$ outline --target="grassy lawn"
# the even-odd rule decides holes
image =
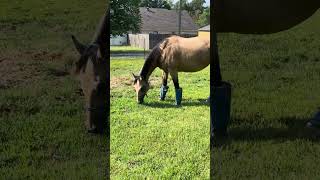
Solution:
[[[149,52],[149,50],[147,49],[145,50],[142,48],[130,46],[110,46],[110,52],[113,53],[144,53],[144,51]]]
[[[166,101],[160,102],[158,99],[161,81],[161,70],[156,70],[150,80],[152,85],[145,100],[145,105],[137,105],[135,98],[135,93],[131,85],[131,72],[137,73],[143,65],[143,59],[124,60],[122,59],[111,59],[111,149],[111,179],[127,179],[154,178],[169,179],[181,177],[182,178],[191,178],[208,179],[210,166],[209,161],[209,106],[199,100],[206,99],[209,94],[209,68],[197,73],[179,73],[180,84],[183,89],[183,107],[177,108],[174,104],[175,96],[173,82],[169,83],[169,90]]]
[[[74,0],[66,1],[59,0],[53,1],[46,0],[12,1],[5,0],[0,2],[0,129],[0,179],[101,179],[105,177],[107,165],[106,148],[106,136],[96,136],[87,134],[84,125],[83,97],[78,94],[79,83],[69,74],[70,66],[74,60],[77,60],[78,56],[74,49],[70,36],[71,32],[85,42],[89,42],[95,30],[97,24],[105,8],[105,1],[78,1]]]
[[[213,153],[214,163],[214,178],[219,179],[318,179],[320,175],[319,167],[320,161],[319,157],[320,147],[319,139],[315,138],[304,129],[305,124],[312,116],[320,105],[320,36],[319,31],[320,23],[320,11],[316,15],[304,23],[290,30],[272,35],[254,36],[231,34],[220,34],[219,39],[219,44],[222,67],[223,77],[233,85],[231,123],[229,130],[230,137],[224,146],[215,149]]]

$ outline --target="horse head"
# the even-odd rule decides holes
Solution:
[[[80,55],[79,59],[76,63],[75,74],[80,81],[82,90],[84,94],[86,106],[85,105],[86,115],[86,124],[88,132],[95,133],[102,133],[105,128],[107,120],[107,111],[108,107],[107,93],[108,79],[107,74],[108,74],[107,70],[106,49],[107,43],[106,45],[107,38],[103,39],[103,37],[107,37],[105,34],[106,27],[107,14],[100,25],[99,30],[91,44],[86,45],[81,43],[73,36],[72,37],[73,42],[76,48]]]
[[[137,102],[140,104],[142,104],[144,100],[144,98],[147,94],[148,91],[150,87],[149,83],[146,79],[141,76],[134,75],[132,72],[132,74],[134,79],[133,84],[133,86],[136,92],[137,98]]]

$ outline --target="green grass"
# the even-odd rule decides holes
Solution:
[[[145,50],[142,48],[130,46],[110,46],[110,52],[113,53],[144,53],[144,51],[149,52],[149,50],[147,49]]]
[[[143,59],[124,60],[118,59],[111,59],[111,66],[111,132],[111,178],[118,179],[163,178],[161,179],[184,178],[191,178],[208,179],[209,175],[209,106],[198,99],[205,100],[209,94],[209,68],[197,73],[179,73],[180,84],[184,91],[183,107],[177,108],[174,104],[174,88],[172,82],[169,83],[170,86],[166,101],[159,102],[158,97],[161,79],[161,72],[158,70],[154,72],[151,80],[152,88],[150,89],[144,105],[137,105],[135,98],[135,93],[130,83],[131,77],[130,72],[138,72],[143,64]]]
[[[11,1],[5,0],[0,2],[0,125],[0,179],[103,179],[106,174],[107,165],[106,144],[106,136],[87,135],[84,124],[83,97],[76,93],[79,85],[75,78],[69,75],[70,65],[78,58],[71,41],[70,34],[74,34],[85,42],[89,42],[94,33],[96,26],[105,10],[105,1],[77,1],[47,0]]]
[[[288,31],[270,35],[257,36],[253,35],[225,34],[219,34],[219,45],[223,76],[224,80],[229,81],[232,85],[232,101],[231,122],[229,130],[229,137],[223,146],[215,148],[212,154],[214,160],[213,179],[317,179],[320,175],[319,167],[320,161],[318,157],[320,150],[319,139],[315,138],[308,130],[304,129],[305,124],[317,109],[320,102],[320,36],[319,31],[320,11],[314,16],[302,24]],[[138,105],[135,101],[135,93],[130,84],[131,72],[138,72],[144,63],[142,59],[123,60],[119,59],[111,59],[111,95],[111,176],[115,179],[139,179],[143,178],[166,179],[184,178],[189,179],[209,179],[209,107],[199,102],[199,98],[205,99],[209,93],[209,73],[207,69],[197,73],[180,73],[180,82],[183,89],[183,106],[179,108],[174,107],[174,89],[171,82],[168,96],[166,101],[162,102],[158,101],[161,75],[159,69],[152,75],[151,82],[153,86],[145,100],[146,105]]]
[[[230,137],[224,146],[214,149],[213,156],[215,164],[214,169],[214,178],[219,179],[317,179],[320,175],[318,168],[320,161],[318,157],[320,150],[319,138],[314,138],[310,132],[304,128],[305,124],[317,110],[320,103],[320,36],[319,31],[320,11],[316,15],[304,23],[290,30],[272,35],[256,36],[229,34],[220,34],[219,39],[219,46],[222,66],[223,78],[233,84],[231,122],[229,130]]]

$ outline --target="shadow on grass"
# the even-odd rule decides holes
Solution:
[[[275,119],[274,122],[278,122],[283,126],[278,128],[267,126],[262,128],[258,128],[248,125],[240,127],[230,128],[228,131],[228,137],[224,139],[218,139],[216,142],[215,147],[219,147],[231,145],[230,144],[235,141],[258,142],[268,141],[271,140],[277,143],[285,142],[286,141],[303,140],[315,142],[320,142],[320,129],[318,130],[314,129],[306,128],[306,124],[309,119],[301,119],[293,117],[282,117],[284,118]],[[243,119],[233,119],[233,121],[240,122],[249,122]]]
[[[151,102],[147,103],[144,103],[143,105],[155,108],[177,108],[186,106],[209,106],[209,105],[206,101],[206,99],[198,99],[197,101],[191,100],[184,100],[182,101],[180,106],[175,105],[175,101],[174,100],[156,101]]]
[[[233,143],[231,142],[250,142],[257,143],[265,141],[273,141],[274,144],[297,140],[303,140],[311,142],[320,142],[320,130],[311,129],[304,127],[309,119],[300,119],[293,117],[284,117],[282,118],[271,120],[278,122],[282,125],[282,128],[277,128],[269,126],[269,127],[258,128],[252,127],[255,125],[245,125],[242,127],[230,128],[228,131],[229,136],[226,138],[213,139],[210,141],[214,142],[215,140],[216,144],[210,148],[210,168],[211,166],[210,173],[210,178],[214,179],[215,173],[216,173],[213,167],[215,166],[217,162],[213,155],[213,154],[217,149],[215,148],[222,148],[227,147]],[[233,119],[233,121],[237,121],[237,123],[245,122],[245,119]]]
[[[60,70],[52,68],[48,68],[47,71],[47,75],[53,76],[60,77],[66,76],[70,74],[69,72],[62,70]]]

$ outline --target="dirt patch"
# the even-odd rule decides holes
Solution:
[[[37,75],[37,71],[33,68],[29,66],[23,64],[11,58],[3,58],[0,62],[0,89],[4,89],[9,88],[13,86],[17,86],[19,84],[24,81],[28,81],[32,76],[36,76]]]
[[[52,61],[59,60],[63,59],[63,54],[61,53],[55,53],[57,52],[52,53],[47,51],[27,51],[23,53],[24,56],[29,59],[41,61]]]
[[[127,87],[131,87],[133,85],[133,81],[131,77],[114,77],[116,78],[111,78],[110,83],[110,87],[111,89],[116,88],[127,86]],[[150,88],[153,88],[159,86],[160,88],[161,82],[161,78],[152,77],[154,78],[150,78],[149,82],[150,84]]]
[[[150,83],[150,88],[159,87],[160,87],[162,83],[162,79],[160,78],[155,77],[151,77],[149,81]]]
[[[123,86],[131,86],[132,84],[133,83],[131,78],[127,77],[114,77],[116,78],[111,78],[110,83],[110,87],[111,89],[116,88]]]
[[[58,77],[67,75],[67,72],[63,71],[59,71],[51,68],[51,69],[46,68],[46,62],[51,61],[60,61],[65,60],[62,53],[50,53],[46,51],[37,51],[33,52],[29,51],[25,51],[27,52],[12,53],[4,55],[0,55],[0,89],[4,89],[30,83],[31,82],[40,80],[43,75],[46,75],[46,71],[48,71],[47,74],[52,74]]]

